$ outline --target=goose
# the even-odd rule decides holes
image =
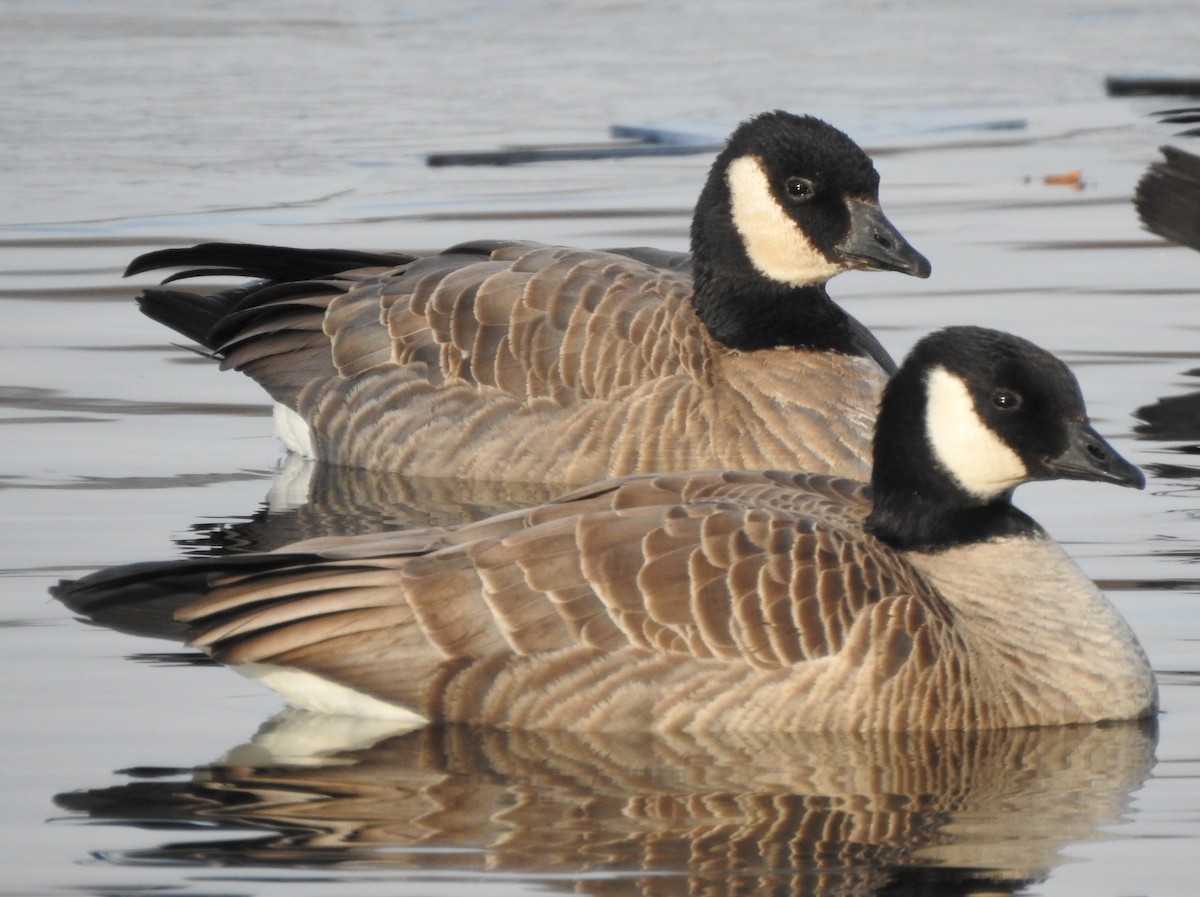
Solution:
[[[975,730],[1144,718],[1158,707],[1155,677],[1137,638],[1114,606],[1037,523],[1010,503],[1014,487],[1030,480],[1083,479],[1143,488],[1145,478],[1090,426],[1078,384],[1064,363],[1024,339],[983,328],[952,327],[923,338],[890,381],[878,416],[872,484],[819,474],[772,471],[705,471],[633,475],[594,484],[542,505],[451,528],[310,540],[268,553],[118,567],[56,586],[55,595],[80,614],[169,595],[181,602],[176,619],[215,660],[265,682],[299,709],[393,719],[398,725],[440,721],[525,729],[676,731],[756,731]]]
[[[1139,181],[1135,194],[1135,207],[1144,226],[1149,230],[1177,244],[1200,250],[1200,157],[1180,148],[1166,145],[1159,148],[1164,157],[1162,161],[1153,163]],[[1200,120],[1200,110],[1195,110],[1195,120]]]
[[[417,476],[577,485],[623,474],[682,469],[783,467],[861,477],[869,475],[871,430],[880,391],[895,364],[874,336],[830,299],[824,283],[849,269],[891,270],[927,278],[931,266],[882,214],[878,199],[879,177],[869,157],[846,134],[815,118],[775,110],[740,124],[715,160],[696,205],[691,231],[691,255],[645,248],[598,251],[506,240],[465,243],[431,256],[215,243],[150,252],[132,261],[126,275],[182,266],[171,278],[221,274],[258,279],[208,296],[152,287],[138,297],[142,312],[203,345],[223,366],[248,373],[274,398],[278,433],[291,449],[319,461]]]

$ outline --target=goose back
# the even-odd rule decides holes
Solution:
[[[391,269],[365,268],[316,280],[267,285],[241,295],[204,337],[224,366],[246,372],[307,423],[313,444],[292,447],[336,463],[432,476],[578,484],[613,475],[658,470],[792,468],[865,478],[869,472],[871,427],[886,371],[874,356],[792,348],[740,353],[714,341],[692,307],[691,277],[675,268],[659,268],[622,254],[512,242],[469,245]],[[151,297],[168,305],[177,301],[170,295]]]

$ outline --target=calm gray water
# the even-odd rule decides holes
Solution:
[[[1128,199],[1169,132],[1146,114],[1179,100],[1106,98],[1103,77],[1119,71],[1195,76],[1200,15],[1189,2],[766,2],[316,2],[130,4],[113,0],[0,0],[0,347],[0,712],[0,895],[27,895],[716,894],[1010,893],[1104,897],[1194,894],[1200,844],[1200,494],[1200,311],[1200,254],[1167,245],[1140,230]],[[579,244],[684,246],[689,214],[708,156],[551,163],[499,168],[425,168],[425,152],[603,141],[611,124],[656,124],[719,139],[738,118],[773,106],[824,114],[875,152],[888,214],[935,266],[929,282],[873,273],[846,275],[831,290],[898,355],[933,327],[969,322],[1016,331],[1063,355],[1077,371],[1099,427],[1150,475],[1145,492],[1063,482],[1022,488],[1018,498],[1110,592],[1140,634],[1160,675],[1164,710],[1156,734],[1131,727],[949,739],[723,741],[562,739],[449,729],[375,743],[373,732],[312,731],[312,721],[279,716],[277,699],[223,670],[193,664],[179,646],[82,625],[46,595],[49,584],[105,565],[270,544],[312,532],[404,524],[476,513],[488,496],[428,514],[392,483],[324,475],[303,501],[284,488],[266,404],[254,384],[171,345],[173,335],[136,314],[120,269],[142,250],[206,239],[372,248],[434,248],[472,237],[510,236]],[[1082,168],[1082,189],[1044,184],[1043,177]]]

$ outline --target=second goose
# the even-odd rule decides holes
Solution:
[[[89,616],[168,600],[184,603],[176,618],[213,657],[269,684],[300,708],[411,721],[436,720],[526,728],[590,730],[739,730],[984,729],[1134,719],[1155,713],[1158,692],[1148,660],[1120,613],[1038,525],[1009,502],[1014,487],[1032,479],[1075,478],[1140,487],[1145,481],[1089,424],[1077,383],[1062,362],[1023,339],[979,328],[949,328],[920,341],[887,388],[878,420],[872,484],[820,475],[773,472],[700,472],[637,476],[596,484],[556,502],[455,528],[308,541],[271,553],[114,568],[55,589],[63,602]]]
[[[228,367],[249,373],[275,399],[280,433],[291,448],[322,461],[420,476],[578,484],[613,475],[659,470],[780,467],[863,477],[870,471],[870,436],[880,391],[894,365],[876,339],[829,298],[824,284],[849,269],[883,269],[926,277],[931,268],[881,213],[878,175],[869,157],[842,132],[814,118],[772,111],[741,124],[715,162],[695,208],[690,255],[643,249],[606,252],[504,241],[463,244],[431,256],[209,243],[147,254],[131,263],[127,274],[168,267],[190,267],[174,277],[227,273],[261,280],[206,296],[174,290],[148,289],[139,300],[145,313],[204,345]]]

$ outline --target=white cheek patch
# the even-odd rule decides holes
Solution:
[[[729,165],[727,175],[733,221],[753,265],[768,278],[796,286],[822,284],[846,268],[827,259],[784,211],[771,191],[760,158],[753,156],[742,156]]]
[[[965,491],[983,500],[996,498],[1027,479],[1028,470],[1017,454],[990,428],[979,417],[969,391],[963,380],[940,366],[931,370],[927,378],[926,435],[937,459]]]

